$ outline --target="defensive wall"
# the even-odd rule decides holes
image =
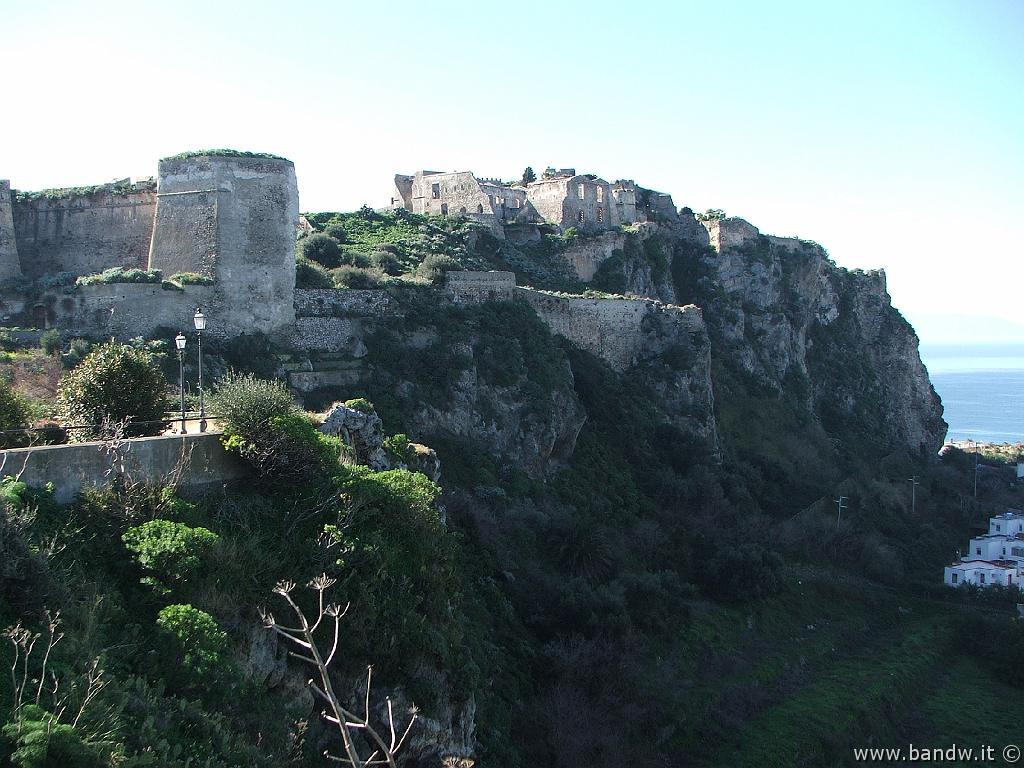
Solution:
[[[445,289],[448,296],[454,303],[480,303],[488,301],[509,301],[513,299],[516,286],[516,278],[514,272],[500,271],[452,271],[445,274]]]
[[[701,310],[693,305],[678,307],[653,300],[628,298],[597,298],[549,293],[529,288],[517,288],[516,296],[528,302],[554,333],[567,339],[602,359],[614,369],[621,371],[645,359],[655,356],[665,349],[663,340],[681,338],[683,334],[696,334],[706,340],[706,331]]]
[[[228,336],[257,331],[272,334],[293,328],[294,252],[298,212],[298,193],[293,163],[283,158],[220,150],[180,155],[160,160],[157,180],[131,184],[128,180],[89,188],[13,194],[7,182],[0,182],[0,280],[62,275],[62,284],[115,267],[161,270],[165,279],[177,273],[196,273],[212,279],[212,286],[188,285],[182,292],[145,284],[112,284],[46,289],[47,281],[37,282],[35,295],[8,291],[2,298],[5,320],[17,324],[60,328],[85,336],[143,334],[160,325],[182,326],[199,305],[211,319],[210,334]]]
[[[393,300],[386,291],[378,289],[351,289],[347,290],[327,289],[297,289],[295,293],[295,323],[291,338],[292,346],[311,352],[327,352],[341,354],[354,358],[364,357],[367,352],[363,339],[367,334],[366,323],[386,316],[393,306]]]
[[[77,276],[98,273],[113,267],[146,269],[157,201],[155,185],[151,183],[132,186],[125,182],[99,186],[86,193],[75,193],[16,197],[13,203],[13,222],[21,271],[27,278],[36,279],[45,274],[68,272]]]
[[[226,452],[221,443],[219,433],[205,433],[200,435],[162,436],[125,440],[118,445],[115,453],[102,442],[91,442],[62,445],[0,450],[1,474],[16,476],[29,485],[42,487],[52,482],[57,502],[70,503],[83,488],[107,485],[119,468],[133,481],[166,482],[177,467],[182,467],[178,485],[184,492],[198,492],[219,487],[225,483],[245,478],[248,474],[246,467],[234,456]]]

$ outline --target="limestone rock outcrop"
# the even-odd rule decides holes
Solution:
[[[385,435],[382,421],[375,411],[367,407],[352,407],[343,403],[336,403],[327,411],[319,430],[326,434],[337,436],[352,450],[356,462],[367,466],[376,471],[383,471],[391,469],[406,469],[424,474],[435,483],[439,480],[441,467],[439,458],[433,449],[417,443],[409,443],[406,455],[400,458],[390,454],[385,448]]]
[[[918,351],[918,340],[910,324],[892,307],[883,271],[850,271],[834,265],[820,245],[799,239],[765,236],[743,219],[731,218],[704,222],[709,248],[696,239],[678,244],[676,258],[684,260],[681,271],[691,275],[690,294],[680,298],[701,304],[717,355],[730,361],[766,388],[803,400],[829,433],[838,439],[853,432],[871,433],[880,451],[904,448],[934,456],[941,445],[946,430],[941,403],[929,381]]]

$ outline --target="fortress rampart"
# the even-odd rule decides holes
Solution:
[[[706,335],[702,312],[695,306],[677,307],[646,299],[620,298],[590,298],[579,296],[554,294],[527,288],[517,288],[516,297],[527,301],[555,334],[562,336],[607,362],[611,367],[621,371],[664,350],[660,343],[661,327],[665,321],[677,326],[682,332]]]
[[[165,290],[154,284],[102,284],[45,292],[30,304],[5,295],[2,308],[11,320],[44,327],[58,326],[85,335],[140,335],[162,325],[178,326],[187,323],[196,306],[202,306],[211,318],[210,334],[229,336],[258,331],[273,334],[294,326],[294,248],[298,214],[298,193],[293,163],[283,158],[222,150],[186,154],[160,160],[157,180],[131,184],[128,180],[86,189],[54,190],[43,193],[13,194],[7,182],[0,183],[0,279],[39,278],[63,273],[71,280],[115,267],[161,270],[165,279],[177,273],[196,273],[212,279],[212,285],[186,285],[184,290]]]
[[[101,272],[111,267],[146,268],[156,205],[155,185],[126,185],[104,185],[84,194],[44,194],[36,196],[16,198],[13,204],[13,222],[21,271],[28,278],[35,279],[47,274],[68,272],[77,276]]]

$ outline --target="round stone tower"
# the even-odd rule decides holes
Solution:
[[[12,197],[9,180],[0,180],[0,281],[20,278],[22,274],[14,229]]]
[[[213,152],[194,152],[163,159],[159,163],[156,214],[148,268],[162,270],[165,277],[190,271],[214,280],[215,306],[209,306],[212,331],[215,323],[220,333],[276,332],[294,324],[295,234],[298,221],[298,194],[293,162],[283,158],[220,150]]]

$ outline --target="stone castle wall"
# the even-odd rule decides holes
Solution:
[[[445,288],[448,295],[455,303],[480,303],[488,301],[509,301],[513,299],[516,286],[516,277],[513,272],[499,271],[452,271],[445,274]]]
[[[661,352],[659,340],[654,336],[663,314],[684,331],[706,334],[701,311],[696,306],[677,307],[650,300],[618,298],[591,298],[553,294],[526,288],[517,288],[516,296],[527,301],[555,334],[562,336],[607,362],[613,368],[620,371]]]
[[[156,205],[155,191],[145,189],[120,193],[107,186],[87,195],[53,197],[43,196],[13,201],[13,221],[21,270],[27,278],[34,279],[46,274],[68,272],[78,276],[101,272],[111,267],[146,268]]]
[[[208,334],[215,336],[228,336],[248,332],[244,326],[232,322],[216,310],[214,286],[188,285],[181,291],[164,289],[158,284],[122,284],[98,284],[77,287],[71,294],[55,292],[44,294],[30,310],[38,324],[44,327],[58,327],[70,334],[96,338],[114,337],[124,339],[140,336],[151,336],[159,328],[186,330],[192,328],[192,317],[196,307],[202,307],[209,318]]]
[[[13,204],[9,181],[0,179],[0,281],[15,279],[21,277],[22,273],[17,248],[13,217]]]

